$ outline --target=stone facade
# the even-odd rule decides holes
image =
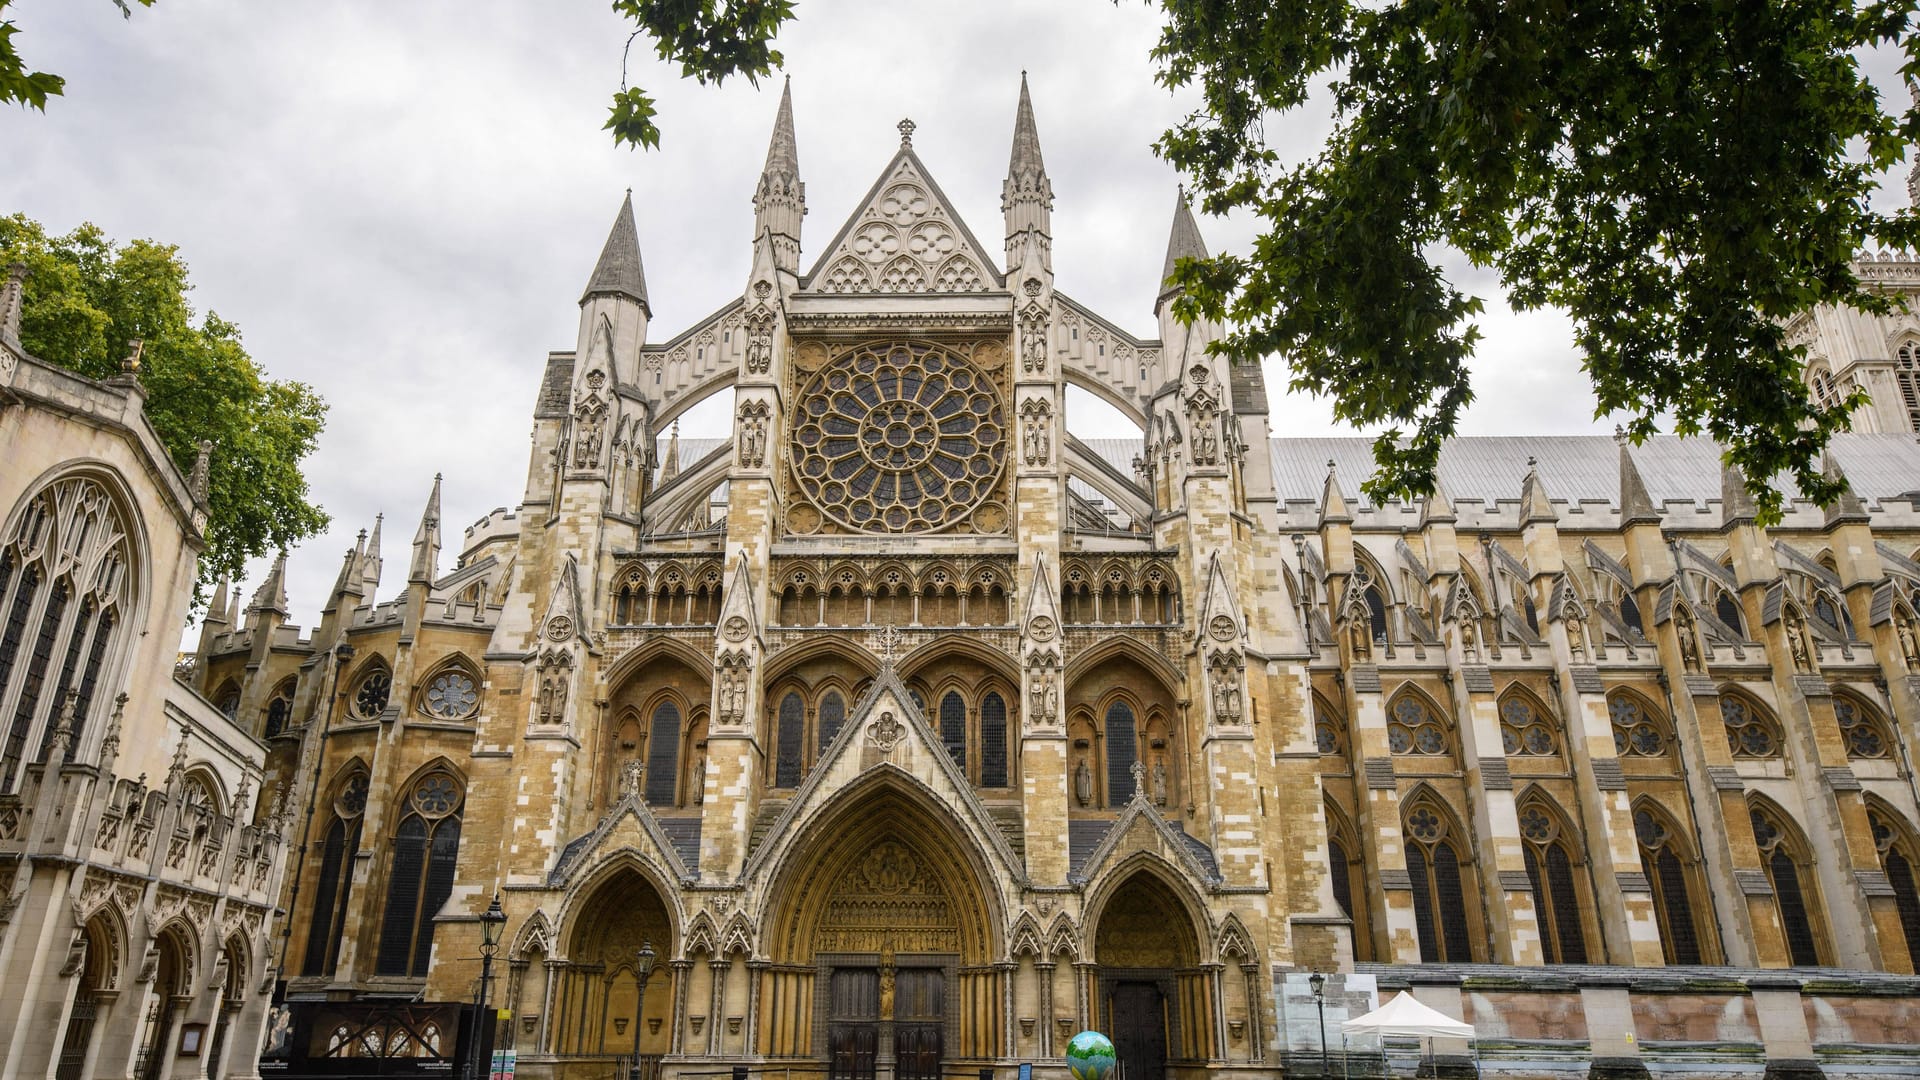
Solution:
[[[177,634],[188,611],[206,519],[204,470],[182,475],[143,416],[136,342],[123,376],[101,384],[50,366],[24,352],[18,337],[23,268],[15,268],[0,299],[0,508],[0,711],[6,720],[0,748],[0,1076],[181,1078],[251,1074],[273,990],[275,919],[290,806],[261,794],[266,747],[175,677]]]
[[[1171,288],[1157,298],[1158,337],[1134,337],[1056,288],[1051,261],[1051,188],[1023,86],[1003,200],[1004,248],[987,250],[943,196],[902,123],[900,149],[809,270],[800,263],[805,200],[790,103],[783,99],[755,197],[755,239],[741,296],[656,343],[631,202],[622,207],[581,302],[578,341],[538,372],[527,479],[517,507],[469,526],[445,574],[437,481],[416,534],[403,591],[383,600],[380,528],[348,554],[316,628],[297,630],[274,592],[210,618],[194,662],[198,689],[269,743],[271,787],[295,804],[282,976],[299,1055],[448,1054],[447,1025],[379,1002],[466,1003],[479,990],[482,913],[497,894],[508,919],[487,996],[523,1074],[607,1078],[630,1066],[700,1077],[742,1062],[804,1075],[920,1078],[1032,1061],[1048,1076],[1075,1030],[1107,1029],[1140,1075],[1312,1071],[1320,1059],[1307,973],[1333,971],[1328,1005],[1354,1012],[1396,986],[1489,1025],[1488,1060],[1517,1076],[1589,1066],[1611,1076],[1678,1061],[1725,1073],[1915,1065],[1895,1034],[1914,1016],[1920,843],[1910,751],[1920,733],[1914,590],[1920,586],[1920,448],[1886,424],[1838,440],[1831,463],[1856,493],[1828,512],[1800,503],[1764,531],[1711,443],[1674,438],[1626,447],[1604,437],[1458,440],[1442,458],[1442,495],[1415,505],[1362,503],[1366,440],[1273,438],[1259,369],[1208,352],[1220,328],[1173,318]],[[1090,391],[1141,426],[1137,442],[1072,435],[1068,387]],[[730,439],[681,442],[675,418],[717,393],[732,401]],[[1905,322],[1850,329],[1856,352],[1898,356]],[[1159,278],[1204,245],[1181,202]]]

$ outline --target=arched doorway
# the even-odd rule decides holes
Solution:
[[[1137,870],[1114,890],[1101,908],[1095,933],[1094,956],[1097,966],[1098,1029],[1111,1034],[1126,1080],[1164,1080],[1169,1064],[1184,1062],[1202,1063],[1215,1055],[1212,989],[1199,964],[1199,946],[1189,911],[1170,886],[1151,873]]]
[[[770,909],[768,951],[775,963],[762,976],[759,1000],[765,1004],[754,1048],[770,1058],[804,1059],[825,1066],[829,1080],[867,1080],[888,1074],[896,1080],[932,1080],[994,1062],[1004,1053],[1007,1028],[1002,1006],[1008,974],[990,963],[998,953],[992,928],[1001,925],[997,902],[981,884],[987,874],[979,851],[943,808],[902,780],[891,777],[858,793],[847,793],[784,858]]]
[[[559,1057],[598,1059],[607,1062],[609,1076],[637,1050],[644,1063],[657,1060],[670,1046],[675,995],[669,961],[675,954],[676,944],[672,918],[658,889],[640,870],[630,864],[611,868],[590,886],[569,917],[568,946],[564,963],[556,976],[549,1043],[553,1053]],[[642,1003],[637,971],[639,952],[650,945],[656,962],[646,984]]]
[[[103,914],[94,917],[84,928],[82,943],[86,955],[76,984],[54,1073],[56,1080],[80,1080],[88,1074],[87,1061],[91,1049],[97,1019],[113,986],[118,962],[115,948],[116,936],[105,922],[107,916]]]
[[[159,1080],[166,1075],[175,1042],[175,1025],[189,1000],[188,948],[176,927],[170,927],[158,935],[154,942],[157,960],[140,1036],[140,1050],[134,1074],[140,1080]]]

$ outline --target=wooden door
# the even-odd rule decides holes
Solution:
[[[1159,987],[1153,982],[1121,982],[1114,985],[1111,998],[1111,1030],[1118,1060],[1118,1074],[1121,1080],[1164,1080],[1167,1042],[1164,998]]]
[[[944,1046],[945,1004],[945,974],[940,969],[902,969],[897,974],[894,1039],[897,1080],[940,1080]]]
[[[830,982],[828,1024],[829,1080],[874,1080],[878,1038],[879,1000],[879,978],[876,969],[837,969],[832,973]]]

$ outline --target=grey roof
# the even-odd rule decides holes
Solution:
[[[630,190],[623,202],[589,282],[581,298],[582,303],[596,295],[621,295],[636,300],[651,315],[631,199]]]
[[[1080,442],[1119,472],[1122,476],[1133,477],[1133,460],[1143,452],[1144,442],[1138,438],[1081,438]]]
[[[699,861],[702,817],[686,818],[660,818],[659,823],[685,867],[697,871]]]
[[[1486,504],[1519,498],[1531,456],[1550,499],[1559,503],[1601,502],[1618,507],[1620,478],[1619,445],[1609,435],[1478,436],[1449,439],[1442,451],[1438,480],[1450,500],[1478,500]],[[1336,463],[1343,493],[1357,505],[1372,505],[1360,493],[1360,484],[1375,471],[1370,437],[1275,438],[1270,445],[1276,488],[1282,500],[1318,501],[1330,460]],[[1656,436],[1628,450],[1656,506],[1667,501],[1719,502],[1722,476],[1719,445],[1704,437]],[[1868,503],[1920,493],[1920,446],[1911,435],[1846,433],[1835,436],[1831,452],[1858,495]]]

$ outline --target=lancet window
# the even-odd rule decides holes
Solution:
[[[1471,944],[1473,936],[1468,924],[1467,868],[1462,836],[1451,814],[1429,796],[1411,802],[1403,817],[1408,872],[1412,890],[1417,937],[1423,962],[1467,962],[1474,959]]]
[[[1683,853],[1677,830],[1670,818],[1646,805],[1635,807],[1634,824],[1642,867],[1652,891],[1665,959],[1668,964],[1695,965],[1703,962],[1701,943],[1694,911],[1694,860],[1689,853]]]
[[[1728,692],[1721,695],[1719,700],[1722,718],[1731,753],[1737,758],[1765,759],[1778,757],[1782,751],[1781,735],[1778,726],[1764,708],[1742,695]]]
[[[352,884],[354,858],[358,850],[370,782],[365,771],[355,768],[336,784],[329,823],[324,837],[315,896],[307,933],[303,970],[305,975],[334,975]]]
[[[1669,726],[1660,714],[1636,695],[1620,690],[1606,695],[1613,732],[1616,754],[1623,757],[1656,757],[1668,755],[1672,745]]]
[[[1504,753],[1510,756],[1553,757],[1559,752],[1559,740],[1548,715],[1527,693],[1512,690],[1499,702]]]
[[[1776,908],[1785,934],[1792,963],[1796,966],[1820,965],[1822,952],[1815,923],[1818,904],[1809,849],[1797,830],[1777,808],[1756,800],[1750,806],[1750,819],[1764,869],[1773,887]]]
[[[1550,963],[1586,964],[1587,960],[1583,910],[1576,870],[1577,838],[1570,836],[1562,818],[1544,799],[1535,797],[1520,807],[1519,820],[1523,859],[1533,897],[1544,957]]]
[[[1906,411],[1910,430],[1920,433],[1920,344],[1910,340],[1901,344],[1896,353],[1896,377],[1902,404]]]
[[[101,482],[82,476],[70,476],[49,484],[23,502],[0,550],[0,684],[0,792],[15,790],[30,746],[43,760],[51,745],[50,736],[70,691],[75,694],[72,727],[76,747],[103,696],[99,686],[122,635],[116,634],[135,595],[134,555],[126,516]]]
[[[1920,964],[1920,845],[1911,829],[1890,810],[1875,806],[1868,812],[1872,835],[1883,869],[1894,892],[1896,907],[1910,957]]]
[[[1850,757],[1862,759],[1885,759],[1891,754],[1892,736],[1880,714],[1874,708],[1850,694],[1838,693],[1832,698],[1836,721]]]
[[[1348,818],[1335,803],[1329,800],[1323,805],[1327,822],[1328,860],[1331,877],[1330,883],[1335,899],[1341,910],[1352,922],[1351,936],[1356,960],[1370,960],[1373,956],[1367,899],[1372,894],[1367,885],[1363,853]]]
[[[293,706],[293,698],[296,687],[296,680],[291,678],[284,681],[275,689],[266,706],[262,731],[262,737],[271,739],[285,732],[292,720]]]
[[[400,810],[402,817],[393,842],[385,906],[376,964],[377,974],[425,977],[434,933],[434,918],[451,893],[458,853],[465,785],[446,769],[433,769],[410,785]]]

